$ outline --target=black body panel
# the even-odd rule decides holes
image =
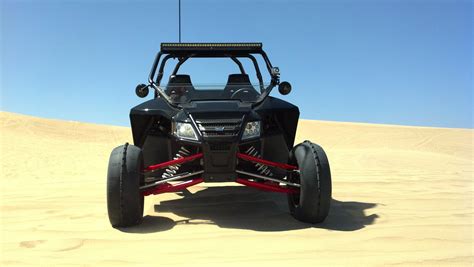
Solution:
[[[298,107],[280,99],[272,97],[267,97],[260,105],[254,108],[254,111],[260,115],[264,122],[268,122],[269,119],[273,119],[276,124],[283,135],[287,146],[288,150],[291,150],[294,144],[299,116],[299,111]],[[262,130],[265,132],[265,129]]]
[[[134,144],[142,148],[146,166],[171,160],[180,148],[184,146],[194,153],[203,152],[204,156],[203,161],[193,163],[200,164],[204,170],[203,178],[207,181],[234,181],[237,177],[235,170],[237,165],[246,163],[237,161],[236,152],[243,152],[242,147],[246,149],[251,145],[257,148],[262,158],[273,161],[286,163],[288,159],[288,153],[293,147],[299,115],[299,111],[297,107],[280,99],[268,96],[262,103],[254,107],[250,104],[232,100],[206,101],[198,101],[183,105],[179,108],[172,107],[163,98],[156,98],[145,102],[133,108],[130,113],[131,122]],[[178,138],[171,133],[171,125],[173,121],[188,122],[192,123],[198,135],[198,141],[184,140]],[[256,120],[261,121],[261,137],[242,141],[241,136],[246,122]],[[216,128],[223,129],[222,133],[214,132]],[[274,168],[274,173],[278,174],[279,170]]]
[[[164,100],[160,98],[156,98],[145,102],[131,109],[130,114],[130,118],[131,124],[134,143],[137,146],[142,147],[145,140],[146,136],[150,129],[152,123],[156,120],[167,120],[171,123],[171,118],[175,116],[180,110],[175,108],[171,106]]]

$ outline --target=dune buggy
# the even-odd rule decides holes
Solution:
[[[283,96],[292,91],[289,82],[280,82],[279,68],[273,67],[260,43],[161,43],[161,49],[154,60],[147,84],[139,84],[135,90],[138,97],[146,97],[151,89],[155,92],[153,98],[131,109],[130,118],[134,145],[126,144],[115,148],[110,155],[107,178],[107,203],[109,220],[113,227],[124,227],[139,224],[143,216],[144,196],[184,190],[188,187],[204,182],[233,182],[267,191],[280,192],[287,195],[290,213],[298,220],[311,223],[322,222],[328,214],[331,198],[331,176],[327,156],[320,146],[307,141],[293,147],[300,110],[294,105],[269,95],[276,85]],[[198,58],[224,58],[234,62],[238,71],[228,75],[226,84],[216,88],[194,85],[189,75],[180,73],[181,65]],[[171,60],[175,62],[167,83],[161,86],[166,63]],[[252,84],[241,60],[247,60],[256,76],[256,82]],[[265,64],[270,82],[265,85],[258,64],[259,60]],[[212,66],[205,65],[206,71],[212,72]]]

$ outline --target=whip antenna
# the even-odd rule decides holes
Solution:
[[[181,0],[178,0],[179,11],[178,14],[179,12],[179,17],[178,21],[179,19],[178,25],[179,23],[179,43],[181,43]]]

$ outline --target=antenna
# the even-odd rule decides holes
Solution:
[[[178,21],[179,27],[179,43],[181,43],[181,0],[178,0],[179,12],[178,11],[179,15],[179,23]]]

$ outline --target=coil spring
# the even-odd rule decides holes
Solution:
[[[165,170],[163,174],[162,173],[162,178],[164,179],[172,177],[176,175],[181,166],[181,164],[174,164],[176,165],[171,165],[167,168]],[[174,160],[187,156],[188,156],[192,153],[190,151],[183,146],[182,146],[175,155],[176,156],[172,159]]]
[[[256,167],[258,172],[262,175],[271,176],[269,177],[273,176],[273,174],[270,168],[267,166],[260,163],[254,163],[255,167]],[[257,149],[253,146],[250,146],[246,151],[245,153],[251,156],[261,158],[260,154]]]

